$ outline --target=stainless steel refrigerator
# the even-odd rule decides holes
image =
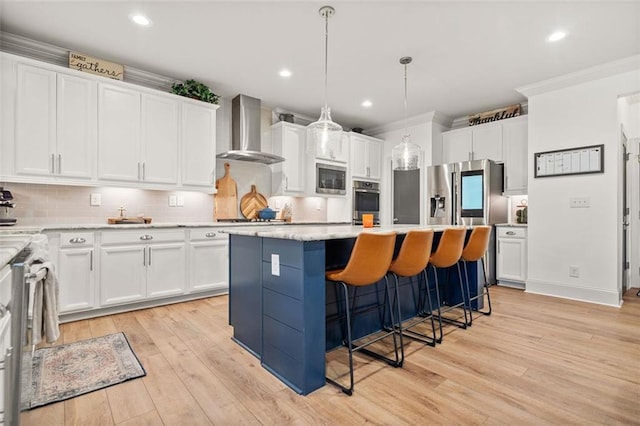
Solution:
[[[499,223],[507,223],[508,207],[507,197],[502,195],[503,187],[503,165],[490,160],[475,160],[427,167],[427,196],[428,210],[427,225],[493,225]],[[491,284],[496,282],[495,273],[496,245],[494,228],[492,232],[488,250],[485,260],[487,268],[487,280]]]

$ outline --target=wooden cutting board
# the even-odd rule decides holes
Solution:
[[[250,219],[254,219],[258,217],[258,211],[262,210],[268,206],[267,200],[262,194],[258,193],[255,185],[251,185],[251,191],[242,197],[240,204],[240,209],[244,217]]]
[[[230,173],[230,163],[224,163],[225,171],[224,176],[216,180],[215,186],[217,190],[214,201],[215,205],[214,206],[216,219],[234,219],[238,217],[237,208],[237,185],[234,179],[231,178]]]

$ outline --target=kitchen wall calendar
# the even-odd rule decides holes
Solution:
[[[604,145],[597,145],[568,149],[535,153],[534,156],[534,169],[536,178],[554,176],[583,174],[600,173],[604,173]]]

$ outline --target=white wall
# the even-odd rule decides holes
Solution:
[[[619,260],[621,243],[620,148],[620,133],[617,114],[617,96],[640,91],[640,73],[635,69],[617,75],[574,84],[585,79],[573,78],[560,84],[556,81],[549,83],[550,90],[525,88],[521,91],[528,96],[529,116],[529,141],[528,145],[529,167],[528,193],[529,197],[528,268],[527,291],[612,305],[620,305],[621,268]],[[533,153],[604,143],[604,174],[533,178]],[[569,197],[589,197],[591,208],[569,209]],[[578,266],[581,274],[577,279],[569,277],[569,266]]]

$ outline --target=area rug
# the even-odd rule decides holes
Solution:
[[[32,397],[30,408],[33,408],[61,401],[133,379],[145,376],[146,372],[132,350],[123,332],[58,346],[37,349],[33,356]]]

